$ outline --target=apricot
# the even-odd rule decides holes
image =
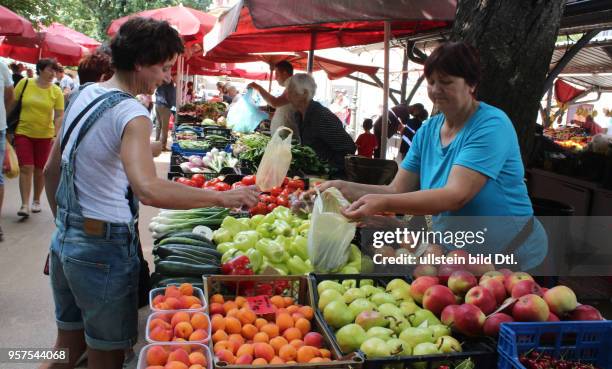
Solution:
[[[238,318],[239,309],[237,308],[233,308],[226,312],[226,317],[233,317]]]
[[[184,321],[177,323],[174,329],[174,336],[177,337],[181,338],[188,339],[193,332],[193,328],[189,322],[182,322]]]
[[[164,302],[165,300],[165,296],[163,295],[158,295],[154,297],[152,301],[153,306],[157,306],[156,305]]]
[[[279,353],[280,348],[286,345],[288,345],[288,341],[284,338],[280,336],[278,336],[270,340],[270,345],[274,348],[276,353]]]
[[[201,306],[202,302],[199,297],[193,296],[183,296],[188,303],[188,305],[199,304],[200,304]]]
[[[214,315],[211,320],[211,329],[213,333],[219,330],[224,330],[225,328],[225,318],[222,317],[224,316],[218,315]]]
[[[219,361],[223,361],[229,364],[234,364],[235,362],[235,358],[234,354],[231,351],[224,349],[214,353],[218,357]]]
[[[190,316],[187,312],[177,312],[172,316],[171,323],[172,328],[173,328],[180,322],[190,322],[191,317]]]
[[[150,331],[154,328],[159,326],[160,327],[164,329],[170,329],[172,328],[171,324],[159,318],[154,318],[156,319],[152,319],[149,325],[149,329]]]
[[[183,362],[177,361],[170,361],[172,362],[168,362],[164,367],[164,369],[189,369],[189,367],[185,364]]]
[[[171,362],[176,361],[181,362],[188,366],[190,365],[189,356],[189,355],[184,349],[180,348],[171,352],[168,356],[168,362]]]
[[[307,334],[311,330],[311,326],[310,321],[304,318],[301,318],[296,321],[295,322],[294,326],[301,331],[302,335],[303,336]]]
[[[318,349],[312,346],[303,346],[297,350],[297,362],[300,363],[307,363],[314,358],[320,356],[320,353]]]
[[[153,341],[166,342],[170,341],[172,338],[172,331],[169,329],[165,329],[161,327],[157,326],[150,331],[149,336]]]
[[[287,297],[283,297],[284,302],[284,306],[287,307],[288,307],[294,304],[294,299],[291,297],[285,296]]]
[[[292,314],[298,312],[299,308],[299,306],[295,305],[290,305],[286,307],[287,312],[290,314]]]
[[[230,334],[234,334],[234,333],[238,334],[241,333],[242,325],[240,321],[236,318],[232,317],[226,317],[225,320],[225,331]]]
[[[282,347],[281,347],[279,351],[279,357],[282,359],[286,362],[294,360],[297,358],[297,349],[291,345],[286,345]]]
[[[202,365],[196,364],[194,364],[192,365],[187,369],[205,369]]]
[[[246,324],[242,326],[242,331],[241,329],[242,336],[248,340],[250,340],[258,333],[258,329],[253,325],[251,324]]]
[[[186,309],[191,305],[190,301],[190,297],[194,297],[192,296],[182,296],[178,298],[179,302],[179,309]]]
[[[257,318],[255,322],[255,326],[256,326],[258,330],[262,330],[261,329],[264,325],[268,324],[268,321],[262,318]]]
[[[321,357],[315,357],[310,360],[309,359],[309,363],[316,363],[325,362],[325,359]]]
[[[296,313],[291,314],[291,318],[292,317],[294,321],[296,321],[300,319],[306,319],[304,315],[303,314],[299,312],[294,312]]]
[[[252,361],[252,365],[266,365],[268,364],[267,360],[266,360],[262,358],[256,358],[256,359]]]
[[[251,365],[253,361],[253,356],[249,354],[243,354],[245,355],[241,355],[237,356],[237,358],[235,362],[236,365]]]
[[[284,336],[286,340],[290,342],[296,339],[302,339],[302,333],[299,328],[291,327],[293,328],[288,328],[283,334],[283,338]]]
[[[263,332],[259,332],[255,334],[253,338],[253,342],[261,342],[265,343],[269,342],[270,338],[267,333]]]
[[[247,305],[247,300],[246,298],[241,296],[237,296],[234,301],[237,305],[240,309],[241,308]]]
[[[182,305],[181,301],[180,300],[180,296],[178,297],[168,297],[164,303],[162,304],[166,304],[168,307],[168,308],[173,310],[180,309]]]
[[[223,330],[219,330],[215,332],[212,337],[214,343],[221,341],[226,340],[229,338],[228,334]]]
[[[306,344],[300,339],[295,339],[291,341],[289,341],[291,346],[292,346],[297,349],[296,350],[304,346]]]
[[[244,355],[248,355],[252,356],[254,352],[253,345],[251,344],[246,343],[239,347],[236,353],[236,356],[239,357]]]
[[[196,329],[208,329],[209,325],[209,320],[207,316],[203,313],[199,312],[198,313],[194,313],[191,317],[190,322],[193,328]]]
[[[201,309],[202,307],[202,305],[198,303],[196,304],[192,304],[194,305],[189,306],[189,309]]]
[[[235,342],[227,340],[223,340],[225,341],[220,341],[214,344],[213,351],[216,355],[219,351],[223,350],[227,350],[233,353],[235,353],[236,352],[238,347],[235,343]]]
[[[287,313],[281,313],[276,316],[276,325],[277,325],[280,332],[283,332],[289,328],[291,328],[294,326],[294,322],[292,317]]]
[[[167,361],[168,357],[168,352],[161,346],[153,346],[148,349],[146,355],[146,359],[147,365],[165,365]]]
[[[314,310],[309,306],[301,306],[298,311],[302,314],[303,314],[306,319],[311,320],[313,320],[312,319],[314,315]]]
[[[178,287],[174,285],[171,285],[167,286],[164,293],[166,297],[173,297],[177,298],[181,296],[182,295]]]
[[[232,334],[229,336],[229,340],[235,343],[237,347],[239,347],[245,343],[245,340],[241,334]]]
[[[217,303],[222,304],[225,302],[224,297],[220,294],[215,294],[210,297],[210,303]]]
[[[235,308],[237,309],[238,308],[237,304],[233,301],[225,301],[227,302],[223,303],[223,308],[225,312],[226,313],[231,310]]]
[[[285,306],[284,300],[282,296],[277,295],[270,297],[270,302],[278,308],[284,308]]]
[[[160,365],[157,365],[153,366],[148,366],[144,369],[165,369],[165,367]]]
[[[225,311],[223,307],[223,304],[217,303],[211,303],[209,309],[210,315],[212,315],[219,314],[223,316],[225,315]]]
[[[272,323],[267,323],[269,324],[266,324],[260,328],[260,332],[262,332],[266,333],[269,337],[269,338],[273,338],[279,335],[279,328],[276,324]]]
[[[284,360],[283,360],[277,356],[276,356],[271,359],[273,360],[270,360],[269,364],[274,364],[278,365],[279,364],[283,364],[285,363]]]
[[[187,296],[192,296],[194,291],[193,286],[189,283],[184,283],[179,286],[179,290],[182,295]]]
[[[238,312],[237,317],[241,322],[243,324],[251,324],[255,322],[257,318],[256,314],[251,310],[248,308],[242,307]]]
[[[193,352],[189,354],[189,360],[191,365],[198,364],[203,366],[207,365],[207,361],[205,356],[203,353],[199,352]]]
[[[268,362],[275,356],[275,352],[272,346],[267,343],[263,343],[259,342],[253,344],[254,353],[254,357],[257,358],[263,358]]]
[[[320,352],[322,357],[325,358],[331,358],[331,354],[330,350],[320,348],[319,351]]]
[[[197,329],[189,336],[188,341],[205,341],[208,336],[208,331],[203,329]]]

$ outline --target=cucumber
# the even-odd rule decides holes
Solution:
[[[199,277],[203,275],[220,274],[220,268],[216,266],[208,265],[196,265],[190,264],[174,261],[160,261],[156,266],[156,272],[166,275],[171,276],[190,276]]]
[[[189,245],[185,244],[166,244],[162,245],[158,245],[154,247],[154,252],[161,247],[177,249],[190,250],[198,254],[207,255],[219,259],[221,258],[222,254],[215,250],[198,246]]]
[[[183,244],[215,249],[216,247],[208,240],[204,241],[193,239],[194,238],[173,236],[168,238],[164,239],[158,243],[158,245],[173,244]]]
[[[198,260],[185,256],[171,255],[162,259],[158,259],[155,263],[156,264],[160,262],[161,261],[174,261],[181,262],[189,264],[197,265],[215,265],[209,263],[204,263]]]
[[[216,258],[207,256],[202,256],[201,254],[197,254],[182,250],[172,249],[163,248],[163,249],[157,252],[159,256],[155,256],[160,260],[162,260],[172,256],[176,256],[190,258],[202,264],[216,265],[220,265],[220,261]]]
[[[180,231],[178,232],[174,232],[168,233],[164,235],[160,238],[155,241],[155,244],[157,244],[165,239],[172,237],[184,237],[193,239],[199,241],[209,243],[211,241],[202,236],[191,232],[184,231]]]

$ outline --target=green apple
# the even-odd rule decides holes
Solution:
[[[344,302],[344,299],[341,293],[334,289],[329,289],[322,292],[319,297],[318,307],[320,310],[324,310],[324,309],[330,302],[338,300]]]
[[[441,353],[449,353],[462,352],[462,348],[460,342],[452,336],[448,335],[445,335],[438,338],[435,343]]]
[[[384,292],[380,292],[375,294],[370,297],[370,301],[379,306],[386,303],[393,304],[395,304],[396,300],[389,294]]]
[[[372,311],[376,309],[376,305],[372,303],[368,300],[364,298],[357,298],[357,299],[350,303],[349,308],[354,316],[358,316],[361,312],[370,310]]]
[[[323,291],[331,289],[333,289],[337,291],[341,294],[345,293],[345,288],[340,284],[337,282],[329,280],[325,280],[325,281],[320,282],[317,287],[317,292],[318,290],[319,295],[321,295]]]
[[[339,300],[334,300],[325,306],[323,313],[325,319],[329,325],[337,329],[349,324],[353,322],[355,318],[352,314],[347,305],[343,301]]]
[[[436,325],[432,325],[427,327],[433,332],[435,340],[443,336],[450,336],[451,334],[451,328],[443,324],[438,324]]]
[[[432,331],[428,328],[409,327],[400,333],[399,338],[405,341],[410,344],[413,348],[420,343],[428,342],[431,343],[435,342],[434,336]]]
[[[365,330],[360,326],[356,324],[349,324],[339,329],[336,333],[336,338],[340,347],[343,352],[351,352],[356,351],[367,338]]]
[[[350,304],[354,301],[359,298],[365,298],[365,294],[361,289],[357,288],[350,288],[343,295],[345,303]]]
[[[391,351],[389,347],[384,340],[376,337],[372,337],[363,342],[361,346],[360,345],[360,349],[368,358],[386,357],[391,355]]]
[[[394,333],[393,330],[387,328],[381,327],[373,327],[368,330],[367,330],[366,334],[368,338],[376,337],[386,341],[389,340]]]

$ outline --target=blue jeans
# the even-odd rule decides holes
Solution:
[[[0,163],[4,163],[5,154],[6,146],[6,129],[2,130],[0,130]],[[4,186],[4,175],[3,171],[0,170],[0,186]]]
[[[57,229],[53,236],[50,249],[50,275],[55,305],[55,311],[58,328],[65,330],[73,330],[84,329],[86,342],[88,346],[94,349],[107,351],[130,348],[137,341],[138,307],[138,279],[139,273],[138,240],[134,230],[124,224],[115,224],[106,228],[104,235],[99,237],[86,234],[83,228],[83,217],[71,215],[59,210],[56,221]]]

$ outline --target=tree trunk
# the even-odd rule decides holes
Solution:
[[[528,165],[534,137],[534,132],[543,90],[554,48],[564,6],[564,0],[459,0],[452,38],[456,40],[463,40],[475,46],[480,52],[482,76],[478,92],[479,99],[505,111],[512,121],[517,132],[524,162]]]

